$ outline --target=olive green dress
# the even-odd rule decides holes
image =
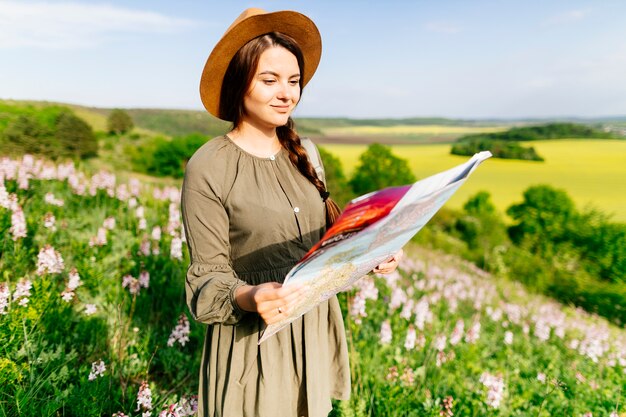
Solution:
[[[290,269],[323,235],[325,228],[325,206],[317,190],[290,162],[288,151],[283,149],[270,158],[257,157],[244,151],[225,135],[211,140],[201,147],[188,162],[182,192],[182,213],[191,260],[186,279],[187,303],[196,321],[208,324],[200,373],[199,416],[222,417],[264,417],[327,416],[331,408],[331,398],[347,399],[350,392],[350,374],[343,320],[337,298],[333,297],[277,333],[259,346],[258,341],[265,326],[259,314],[240,311],[233,297],[235,289],[244,284],[254,285],[270,281],[282,282]]]

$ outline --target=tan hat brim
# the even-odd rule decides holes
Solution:
[[[304,58],[305,72],[303,79],[303,86],[309,82],[318,66],[321,56],[321,36],[315,24],[307,17],[300,13],[292,11],[281,11],[268,13],[258,10],[263,14],[256,14],[245,18],[239,22],[235,21],[216,45],[209,56],[203,70],[200,83],[200,95],[204,106],[209,113],[219,118],[219,111],[220,95],[224,76],[232,58],[241,47],[254,38],[270,32],[280,32],[293,38],[302,50]]]

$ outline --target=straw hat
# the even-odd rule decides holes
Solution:
[[[200,95],[203,103],[208,112],[219,118],[219,106],[221,89],[224,76],[232,58],[239,49],[252,39],[270,32],[280,32],[293,38],[302,50],[306,69],[303,80],[303,85],[307,84],[312,77],[319,63],[321,55],[321,36],[315,24],[307,17],[300,13],[293,11],[279,11],[270,13],[258,8],[249,8],[244,11],[231,25],[213,49],[205,64],[200,83]]]

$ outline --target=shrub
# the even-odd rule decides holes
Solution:
[[[133,121],[129,114],[123,110],[119,109],[115,109],[111,111],[107,120],[107,129],[110,134],[122,134],[130,131],[134,126]]]
[[[331,195],[331,198],[341,207],[345,206],[346,203],[351,200],[354,196],[349,186],[340,161],[337,157],[322,147],[318,147],[319,152],[324,166],[327,188]]]
[[[367,150],[360,156],[360,163],[349,183],[353,191],[358,195],[367,193],[391,186],[406,185],[416,181],[415,177],[409,168],[407,161],[392,154],[390,147],[376,143],[369,146]]]
[[[84,121],[71,113],[63,113],[58,117],[56,125],[55,137],[62,149],[65,155],[83,158],[96,156],[98,148],[97,140],[91,127]]]

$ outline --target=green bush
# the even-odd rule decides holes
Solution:
[[[545,161],[542,157],[538,155],[533,147],[523,147],[517,142],[499,140],[495,140],[484,138],[477,138],[461,142],[458,142],[452,145],[451,154],[457,155],[470,156],[478,152],[485,151],[490,151],[495,158],[508,159],[513,159],[537,161]]]
[[[131,131],[134,126],[133,121],[131,117],[126,111],[119,109],[112,110],[107,119],[107,130],[109,134],[123,134]]]
[[[354,196],[348,184],[347,178],[345,176],[341,162],[337,157],[322,147],[318,147],[321,159],[324,166],[327,188],[331,195],[331,197],[340,207],[344,207]]]
[[[360,163],[357,167],[349,184],[356,195],[361,195],[384,188],[392,186],[406,185],[415,182],[416,179],[409,167],[407,161],[392,154],[391,147],[375,143],[369,146],[365,152],[359,157]]]
[[[136,171],[142,172],[158,176],[170,176],[176,178],[182,178],[184,175],[184,170],[187,162],[198,148],[208,141],[208,137],[197,134],[193,134],[168,140],[159,137],[155,138],[145,145],[129,150],[132,154],[131,159],[133,167]]]

